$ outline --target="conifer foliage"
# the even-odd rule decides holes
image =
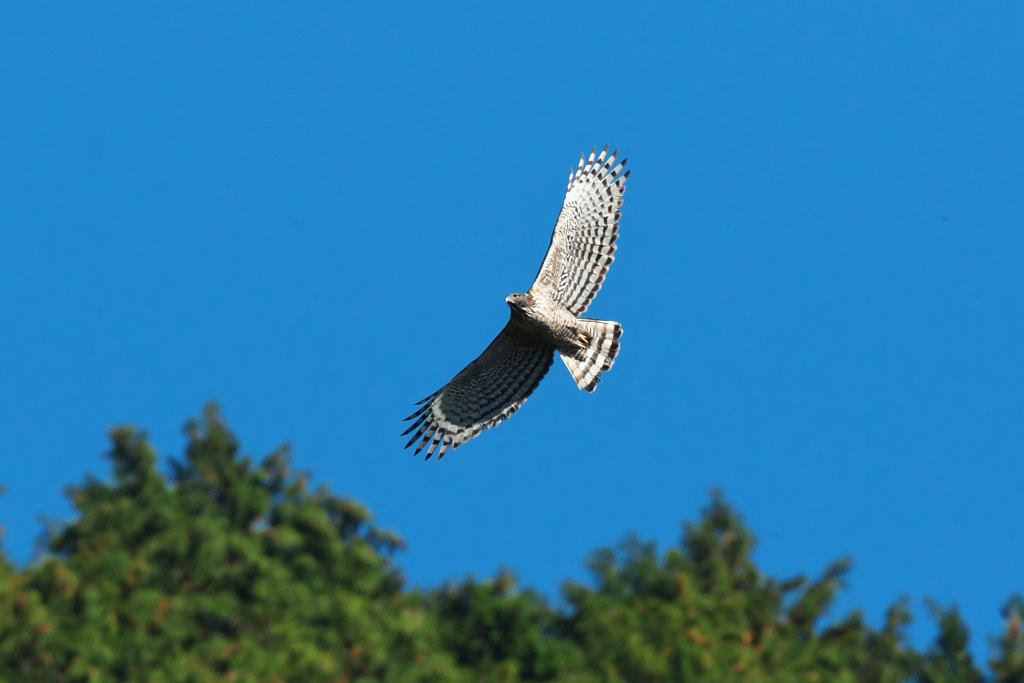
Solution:
[[[835,562],[816,579],[777,580],[762,573],[751,560],[755,538],[717,491],[699,521],[686,524],[680,545],[660,555],[653,545],[632,537],[615,549],[597,550],[589,561],[592,583],[564,585],[565,608],[557,610],[535,591],[518,589],[509,571],[482,582],[471,578],[427,592],[407,591],[392,555],[403,546],[398,536],[374,526],[366,509],[323,488],[310,492],[305,474],[292,471],[286,446],[257,463],[245,456],[213,405],[187,426],[188,446],[164,478],[144,434],[128,427],[111,430],[112,481],[89,480],[68,490],[78,516],[63,527],[49,529],[48,553],[20,571],[0,556],[0,682],[243,682],[498,681],[629,682],[720,681],[981,682],[1024,683],[1024,601],[1018,595],[1005,604],[1005,633],[992,640],[991,672],[984,674],[968,653],[968,631],[955,608],[932,607],[940,632],[924,653],[910,647],[903,630],[911,622],[905,601],[894,603],[881,630],[872,629],[857,612],[825,624],[824,618],[851,565],[846,559]]]

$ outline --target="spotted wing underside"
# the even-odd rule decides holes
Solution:
[[[585,312],[602,284],[615,253],[618,234],[618,223],[628,171],[622,173],[626,158],[616,165],[617,150],[606,159],[607,146],[595,160],[596,148],[586,161],[582,155],[577,169],[570,173],[566,196],[552,236],[550,245],[531,290],[551,297],[577,316]]]
[[[405,420],[414,420],[413,424],[403,435],[414,432],[406,448],[417,441],[416,454],[429,445],[426,455],[428,460],[436,449],[439,460],[449,448],[456,448],[482,431],[496,425],[517,411],[539,384],[553,362],[554,349],[532,336],[524,333],[510,322],[481,355],[438,391],[417,404],[423,406]]]

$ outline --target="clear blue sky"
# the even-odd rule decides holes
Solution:
[[[551,596],[565,577],[584,578],[585,555],[631,531],[670,545],[719,484],[760,537],[758,559],[772,574],[817,573],[832,559],[851,553],[857,562],[839,611],[862,605],[874,623],[899,595],[958,602],[974,629],[976,653],[987,654],[982,634],[999,631],[998,606],[1024,588],[1021,493],[1024,488],[1024,228],[1024,6],[1019,3],[791,3],[769,9],[724,3],[633,6],[621,3],[508,6],[341,4],[6,4],[0,7],[0,384],[0,515],[10,556],[26,562],[42,515],[69,516],[62,488],[89,473],[107,477],[105,429],[123,421],[145,427],[161,454],[180,454],[182,421],[216,398],[249,452],[260,455],[289,439],[299,466],[367,505],[410,543],[400,560],[413,584],[429,586],[469,571],[486,576],[505,564]],[[579,393],[559,362],[520,413],[437,463],[402,450],[402,417],[479,353],[507,321],[506,293],[528,288],[548,243],[569,168],[582,150],[610,142],[631,160],[617,260],[590,313],[624,324],[623,353],[594,396]]]

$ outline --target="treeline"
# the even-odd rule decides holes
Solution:
[[[696,523],[686,523],[681,544],[659,556],[653,545],[636,540],[595,552],[590,562],[593,585],[565,584],[566,608],[558,610],[506,573],[485,581],[468,580],[426,592],[406,590],[393,556],[401,539],[374,526],[366,509],[325,489],[310,491],[302,474],[291,471],[286,448],[257,463],[240,455],[238,442],[212,407],[187,425],[188,445],[183,458],[172,461],[169,479],[158,473],[156,455],[141,432],[125,427],[111,431],[112,484],[90,479],[69,490],[78,518],[49,532],[47,556],[20,571],[0,558],[0,680],[12,682],[208,682],[533,681],[589,682],[750,681],[976,682],[987,680],[968,652],[968,631],[955,610],[935,608],[939,635],[924,652],[913,649],[905,634],[910,617],[902,601],[892,606],[881,630],[869,627],[858,612],[825,624],[822,620],[850,566],[838,560],[817,579],[775,579],[760,572],[750,557],[755,539],[736,513],[716,495]],[[1005,632],[992,639],[991,681],[1024,683],[1024,601],[1015,596],[1004,606]]]

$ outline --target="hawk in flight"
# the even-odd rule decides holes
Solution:
[[[417,441],[416,454],[429,444],[425,458],[429,459],[436,449],[439,460],[449,448],[455,448],[518,411],[549,370],[556,350],[581,390],[594,391],[602,372],[610,369],[619,350],[620,323],[579,317],[588,307],[601,286],[614,257],[627,171],[622,172],[626,159],[616,164],[617,151],[607,157],[607,146],[595,160],[596,147],[587,160],[582,154],[576,171],[570,171],[567,191],[548,249],[535,280],[526,293],[511,293],[505,299],[511,310],[510,321],[484,352],[438,391],[416,404],[423,406],[405,420],[415,420],[403,435],[414,432],[406,448]]]

